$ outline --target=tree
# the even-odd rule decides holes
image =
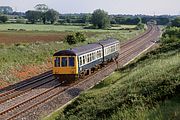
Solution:
[[[34,7],[36,11],[45,12],[47,12],[49,8],[48,7],[47,5],[43,4],[38,4]]]
[[[0,13],[7,14],[13,13],[13,9],[11,7],[7,6],[0,6]]]
[[[85,23],[89,23],[91,18],[91,15],[89,14],[84,14],[82,18],[82,22]]]
[[[8,20],[8,17],[6,16],[0,16],[0,21],[4,23]]]
[[[26,17],[28,20],[29,21],[33,24],[38,21],[41,21],[42,17],[42,12],[36,11],[32,11],[30,10],[25,13],[26,15]]]
[[[45,14],[47,21],[50,21],[51,23],[52,24],[59,19],[59,13],[56,11],[52,9],[50,9],[45,13],[46,15]]]
[[[180,27],[180,17],[178,17],[173,20],[172,21],[172,26],[179,27]]]
[[[109,27],[110,25],[110,20],[108,14],[108,13],[103,10],[99,9],[98,9],[94,11],[92,15],[92,22],[95,28],[97,28],[104,29]]]

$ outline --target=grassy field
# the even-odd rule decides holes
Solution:
[[[116,72],[107,78],[101,83],[90,90],[83,93],[71,104],[66,107],[63,110],[56,112],[51,116],[45,119],[48,120],[85,120],[83,119],[90,120],[139,120],[179,120],[180,116],[180,44],[173,44],[171,45],[164,46],[154,51],[149,53],[138,59],[134,62],[122,69]]]
[[[118,39],[125,40],[132,37],[143,31],[129,30],[117,30],[120,28],[131,28],[129,29],[136,27],[133,25],[124,25],[113,27],[109,30],[103,30],[87,29],[83,29],[83,26],[75,26],[55,25],[43,25],[23,24],[0,24],[0,44],[4,44],[21,43],[30,43],[39,41],[42,42],[61,41],[63,41],[65,37],[67,34],[75,32],[80,31],[84,33],[89,37],[90,37],[96,34],[98,34],[100,35],[96,37],[102,39],[103,39],[107,37],[114,37]],[[103,37],[98,37],[101,36]]]
[[[99,32],[107,32],[110,30],[106,30],[92,29],[84,29],[84,27],[82,26],[76,26],[60,25],[44,25],[28,24],[0,24],[0,31],[36,31],[34,32],[41,31],[48,31],[55,32],[64,31],[68,32],[79,31],[84,31]],[[120,25],[122,26],[113,27],[114,29],[125,28],[133,28],[137,26],[133,25]]]
[[[56,25],[58,26],[54,25],[44,25],[28,24],[0,24],[0,31],[6,31],[10,30],[8,31],[13,30],[11,31],[15,30],[20,31],[26,30],[24,31],[36,31],[34,32],[41,31],[57,31],[55,32],[60,31],[70,31],[79,30],[83,30],[83,27],[81,26],[70,26]]]
[[[83,43],[79,43],[75,45],[71,46],[64,42],[63,43],[64,37],[68,34],[73,32],[65,32],[55,31],[56,32],[49,31],[51,32],[45,31],[1,31],[0,34],[0,82],[0,87],[17,82],[20,80],[23,80],[27,78],[31,77],[40,73],[51,69],[51,60],[53,53],[54,53],[59,50],[65,49],[69,49],[69,48],[83,45],[89,43],[104,39],[111,38],[115,38],[123,42],[143,32],[142,30],[133,31],[129,32],[128,30],[110,30],[105,32],[104,31],[104,30],[99,30],[97,31],[102,31],[104,32],[101,32],[95,33],[97,32],[87,31],[89,32],[84,31],[87,37],[87,41]],[[8,26],[13,27],[10,29],[22,29],[20,24],[13,24],[12,26],[8,24],[6,25],[6,24],[2,26],[4,27],[0,27],[1,30],[5,30],[10,27],[6,27]],[[25,29],[32,30],[31,28],[35,28],[36,25],[24,25],[26,26],[21,26],[25,28]],[[42,25],[45,29],[49,27],[52,25]],[[68,27],[74,29],[72,28],[77,26],[75,26],[65,26],[63,27]],[[53,27],[58,27],[60,28],[62,26],[52,26]],[[79,27],[75,29],[78,31]],[[36,29],[40,30],[38,27]],[[36,26],[42,26],[38,25]]]

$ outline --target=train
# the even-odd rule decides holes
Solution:
[[[86,75],[87,74],[91,74],[91,72],[99,68],[110,61],[113,61],[117,59],[119,55],[120,44],[119,40],[115,39],[108,39],[104,40],[101,40],[97,42],[92,43],[82,46],[66,50],[61,50],[53,54],[53,75],[57,78],[64,79],[68,79],[72,80],[73,79],[77,79]]]

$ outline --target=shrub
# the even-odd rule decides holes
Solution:
[[[6,16],[0,16],[0,21],[4,23],[8,20],[8,17]]]
[[[71,45],[74,44],[78,43],[77,42],[76,37],[74,34],[69,34],[71,35],[67,35],[66,38],[66,42]]]
[[[163,45],[166,44],[176,43],[180,43],[180,28],[176,27],[167,27],[165,31],[162,35],[161,42]]]
[[[78,32],[74,34],[67,35],[65,40],[66,40],[67,43],[71,45],[74,44],[78,43],[79,42],[84,42],[86,40],[86,36],[82,33],[80,32]]]
[[[76,36],[76,40],[79,42],[83,42],[87,40],[86,39],[85,34],[81,33],[82,32],[77,32],[75,36]]]

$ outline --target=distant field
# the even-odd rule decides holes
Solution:
[[[116,30],[121,29],[127,29],[127,28],[131,29],[136,27],[136,25],[117,25],[113,26],[109,29],[111,30],[112,29]]]
[[[96,29],[98,30],[92,29],[84,29],[83,26],[75,26],[59,25],[42,25],[26,24],[0,24],[0,31],[24,31],[22,30],[29,31],[36,31],[34,32],[41,31],[53,31],[51,32],[66,31],[70,32],[73,31],[87,31],[102,32],[106,32],[110,30],[100,30]],[[121,26],[113,27],[113,29],[126,28],[132,28],[136,26],[133,25],[119,25]]]
[[[60,41],[64,40],[65,36],[70,33],[80,31],[80,32],[84,32],[87,36],[88,37],[95,35],[96,39],[104,39],[108,37],[113,37],[119,39],[123,40],[122,41],[130,38],[138,34],[143,31],[130,30],[132,31],[126,30],[119,30],[117,29],[126,28],[132,28],[136,26],[132,25],[122,25],[114,27],[111,28],[114,30],[103,30],[87,29],[83,29],[83,26],[75,26],[55,25],[41,25],[23,24],[0,24],[0,44],[4,44],[21,43],[35,42],[39,41],[44,42],[56,41]]]
[[[61,32],[57,33],[58,32],[51,33],[53,32],[48,33],[44,33],[40,32],[36,33],[37,32],[0,32],[0,43],[3,44],[1,43],[5,44],[20,43],[24,43],[35,42],[39,41],[43,42],[58,41],[64,40],[65,36],[69,33],[65,32]]]
[[[70,26],[56,25],[58,26],[54,25],[42,25],[26,24],[0,24],[0,31],[6,31],[10,30],[11,31],[16,30],[20,31],[24,30],[29,31],[67,31],[80,30],[84,28],[81,26]]]

